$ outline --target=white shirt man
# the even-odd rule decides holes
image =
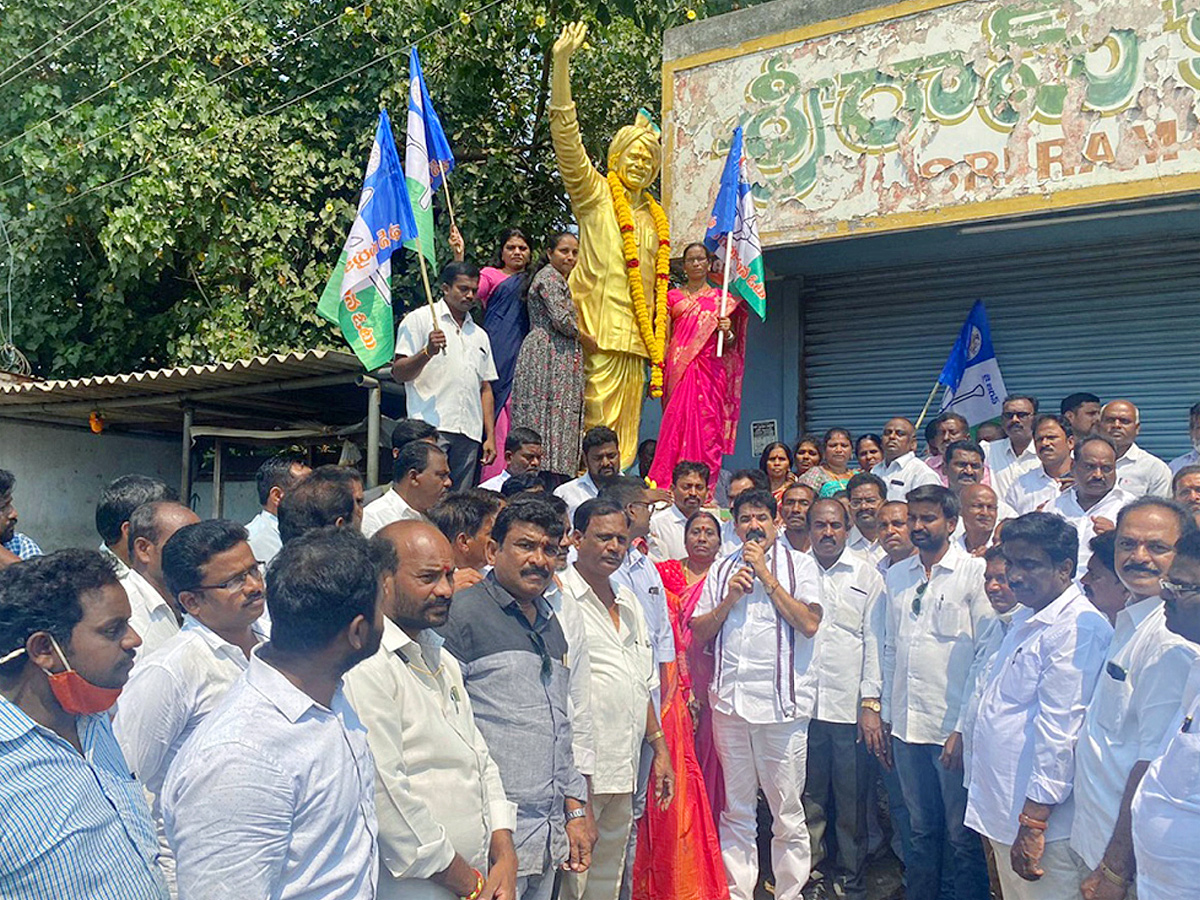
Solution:
[[[1137,790],[1132,806],[1132,829],[1137,865],[1137,897],[1141,900],[1177,900],[1193,894],[1200,881],[1200,868],[1197,847],[1200,842],[1200,733],[1200,666],[1199,662],[1192,666],[1181,706],[1167,731],[1160,754],[1150,765]]]
[[[573,520],[576,509],[589,499],[595,499],[599,493],[599,489],[589,472],[584,474],[570,481],[566,482],[555,489],[554,494],[563,500],[568,505],[568,516]]]
[[[1015,615],[983,693],[974,730],[966,824],[991,841],[1006,898],[1068,897],[1077,891],[1081,875],[1067,848],[1073,813],[1074,750],[1086,703],[1091,699],[1113,630],[1106,619],[1084,596],[1064,568],[1050,590],[1066,585],[1058,596],[1039,610],[1024,606]],[[1052,807],[1047,818],[1041,815],[1030,817],[1044,823],[1045,848],[1040,863],[1046,874],[1037,884],[1022,880],[1014,870],[1009,851],[1017,841],[1028,801]],[[1030,554],[1029,541],[1011,541],[1006,533],[1005,549],[1020,547],[1019,553]],[[1009,570],[1010,587],[1023,600],[1021,576]]]
[[[167,835],[176,852],[180,896],[203,900],[243,896],[317,900],[321,898],[374,898],[378,872],[374,794],[374,763],[366,740],[366,730],[338,688],[328,709],[291,683],[281,672],[262,660],[255,650],[244,677],[234,684],[222,705],[202,723],[174,761],[163,788],[163,809]],[[229,829],[231,815],[245,820],[245,827]],[[229,858],[236,841],[236,859]]]
[[[516,828],[516,805],[507,800],[498,770],[478,729],[457,661],[442,648],[442,640],[434,631],[422,630],[415,641],[390,619],[385,619],[380,651],[346,673],[345,694],[368,729],[368,738],[376,763],[376,793],[381,867],[378,897],[411,900],[452,900],[455,893],[429,879],[449,867],[457,854],[478,871],[488,872],[488,854],[493,831]]]
[[[751,900],[759,876],[755,832],[757,791],[763,789],[774,817],[773,866],[779,900],[798,900],[811,870],[811,850],[801,799],[806,778],[807,733],[817,696],[816,644],[813,638],[822,624],[817,599],[820,589],[816,563],[811,556],[791,550],[784,537],[777,537],[769,511],[757,501],[765,494],[755,491],[737,510],[741,537],[755,539],[713,567],[693,615],[692,625],[699,639],[713,639],[716,669],[709,690],[714,739],[724,772],[726,803],[718,829],[732,900]]]
[[[917,458],[914,452],[910,451],[899,456],[890,463],[883,461],[873,466],[871,473],[882,479],[887,486],[887,501],[904,501],[908,492],[917,487],[925,485],[941,485],[941,477],[923,461]]]
[[[1151,495],[1170,498],[1172,474],[1170,467],[1160,459],[1139,447],[1135,441],[1117,461],[1117,487],[1136,497]]]
[[[1114,524],[1121,509],[1136,498],[1120,488],[1114,488],[1100,500],[1085,511],[1079,503],[1077,488],[1072,488],[1060,494],[1048,505],[1044,508],[1045,512],[1056,514],[1070,522],[1075,528],[1079,538],[1079,555],[1076,572],[1081,576],[1086,569],[1091,553],[1089,545],[1091,539],[1096,533],[1094,518],[1103,518]]]
[[[150,794],[152,815],[159,835],[159,861],[172,893],[176,895],[174,853],[165,835],[162,806],[162,787],[173,760],[202,721],[217,707],[234,683],[248,669],[248,660],[242,649],[226,641],[191,615],[185,615],[183,629],[163,644],[160,650],[136,666],[122,693],[112,727],[130,768]]]
[[[499,492],[507,480],[512,477],[507,468],[501,470],[499,473],[484,481],[479,486],[481,489],[490,490]]]
[[[1167,630],[1161,596],[1153,596],[1129,603],[1118,615],[1106,664],[1086,714],[1077,752],[1077,773],[1074,784],[1075,812],[1070,845],[1091,869],[1099,865],[1113,832],[1128,777],[1137,761],[1157,758],[1162,742],[1179,707],[1191,667],[1200,654],[1200,648]]]
[[[137,658],[142,661],[180,632],[181,626],[174,609],[168,601],[150,581],[130,567],[120,579],[129,599],[131,609],[130,626],[143,640],[137,651]]]
[[[1045,510],[1063,491],[1063,481],[1046,473],[1045,468],[1040,465],[1021,475],[1010,489],[1006,498],[1007,504],[1018,516],[1041,509]]]
[[[369,538],[386,525],[400,521],[428,521],[420,512],[410,506],[393,487],[365,506],[363,512],[362,533]]]
[[[649,556],[656,562],[686,558],[685,527],[688,516],[673,503],[669,507],[654,513],[651,518],[648,538]]]
[[[431,356],[416,377],[404,383],[407,415],[433,425],[443,434],[459,434],[477,442],[482,441],[484,434],[483,413],[480,396],[482,384],[498,378],[487,333],[468,314],[460,327],[446,302],[443,298],[435,303],[436,326],[446,337],[446,349]],[[435,324],[427,305],[422,305],[405,315],[398,329],[395,349],[398,356],[412,357],[424,352]]]
[[[1016,454],[1010,437],[997,441],[986,441],[982,443],[985,453],[985,462],[991,473],[992,486],[1001,499],[1007,498],[1010,491],[1020,477],[1028,472],[1042,466],[1032,439],[1020,454]]]
[[[872,565],[877,567],[879,562],[886,556],[886,552],[878,540],[871,542],[854,526],[850,531],[847,541],[847,549],[859,554],[868,560]]]
[[[278,553],[282,546],[282,542],[279,531],[278,518],[276,514],[263,509],[246,525],[250,545],[255,555],[256,559],[265,564],[269,563]]]

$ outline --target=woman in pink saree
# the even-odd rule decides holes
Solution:
[[[684,268],[688,284],[668,292],[668,307],[671,318],[671,335],[665,358],[664,412],[650,478],[660,486],[670,485],[674,466],[681,460],[701,461],[710,467],[710,492],[714,490],[724,455],[734,453],[740,411],[747,318],[746,306],[734,295],[728,295],[725,316],[721,317],[721,290],[707,284],[711,255],[702,243],[691,243],[684,251]],[[717,357],[718,335],[724,330],[723,356]]]

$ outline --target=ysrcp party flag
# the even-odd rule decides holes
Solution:
[[[765,319],[766,309],[765,281],[761,247],[757,229],[757,214],[751,187],[748,181],[743,146],[743,132],[740,126],[735,129],[731,146],[721,178],[719,190],[705,237],[706,247],[724,260],[727,240],[731,242],[729,290],[745,301],[761,318]]]
[[[368,371],[390,363],[394,354],[395,331],[390,283],[392,255],[418,233],[388,115],[385,109],[380,114],[361,192],[357,214],[335,269],[319,301],[318,312],[325,318],[338,324],[352,349]]]
[[[405,164],[408,190],[420,238],[421,249],[431,266],[436,267],[434,240],[432,200],[443,179],[454,168],[454,158],[426,86],[416,47],[410,50],[410,73]],[[406,243],[407,248],[416,251],[416,240]]]
[[[1006,391],[992,343],[986,312],[982,301],[976,301],[967,318],[939,377],[939,383],[947,386],[939,412],[953,411],[965,417],[972,427],[1000,414]]]

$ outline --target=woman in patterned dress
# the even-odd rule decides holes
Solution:
[[[542,436],[545,452],[541,470],[564,480],[575,477],[578,470],[583,421],[583,342],[589,340],[578,331],[576,313],[567,278],[577,262],[579,246],[577,237],[568,231],[551,237],[547,259],[530,282],[527,299],[530,330],[521,347],[517,360],[512,391],[512,420],[514,425],[531,428]]]

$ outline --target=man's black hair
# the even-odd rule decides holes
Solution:
[[[246,527],[229,519],[212,519],[185,526],[177,531],[164,544],[162,552],[162,569],[165,582],[172,595],[177,598],[181,592],[195,589],[203,583],[204,578],[202,570],[214,556],[229,550],[241,543],[250,541]]]
[[[1052,564],[1056,566],[1065,561],[1070,561],[1070,575],[1074,578],[1078,557],[1078,533],[1075,527],[1061,517],[1050,513],[1034,511],[1007,522],[1003,530],[1003,545],[1007,546],[1016,541],[1024,541],[1045,551]]]
[[[981,461],[986,460],[986,456],[982,447],[978,442],[968,438],[952,442],[943,449],[943,458],[947,466],[953,459],[954,452],[961,451],[979,454]]]
[[[943,516],[947,519],[958,518],[960,511],[960,504],[956,495],[947,487],[940,485],[922,485],[908,492],[906,496],[906,501],[910,506],[914,503],[930,503],[940,505]]]
[[[542,445],[543,441],[541,436],[533,429],[525,427],[514,427],[508,433],[505,440],[504,449],[506,453],[517,453],[524,445]]]
[[[623,516],[627,525],[629,524],[629,517],[622,505],[611,499],[599,497],[587,500],[576,509],[573,518],[574,530],[585,534],[593,518],[616,514]]]
[[[391,434],[391,441],[393,450],[399,450],[409,443],[416,441],[427,441],[431,439],[436,442],[439,436],[438,430],[433,426],[423,420],[412,418],[404,418],[396,421]]]
[[[847,484],[847,491],[852,494],[857,488],[867,485],[874,486],[877,490],[881,499],[886,501],[887,497],[887,488],[885,482],[880,478],[868,472],[859,471],[850,478]]]
[[[1069,421],[1064,415],[1048,413],[1039,415],[1035,419],[1033,429],[1035,434],[1038,427],[1048,421],[1054,422],[1063,430],[1067,438],[1073,438],[1074,434],[1073,429]]]
[[[84,617],[81,595],[119,583],[112,559],[96,551],[76,549],[67,549],[9,566],[0,571],[0,658],[24,646],[30,636],[39,631],[48,632],[66,653],[74,629]],[[0,674],[13,676],[21,671],[27,658],[23,653],[0,667]]]
[[[617,503],[623,508],[643,500],[647,490],[645,483],[640,479],[634,476],[614,476],[601,487],[598,496],[606,499],[610,499]]]
[[[475,264],[465,260],[451,262],[442,269],[440,279],[442,285],[452,286],[458,277],[466,277],[476,279],[480,278],[480,270]]]
[[[16,482],[15,475],[11,472],[4,469],[0,469],[0,499],[10,498],[13,492]]]
[[[1119,532],[1122,525],[1127,516],[1137,510],[1147,508],[1157,508],[1176,516],[1180,526],[1180,533],[1181,537],[1197,530],[1191,511],[1181,504],[1173,500],[1154,496],[1143,496],[1134,500],[1119,510],[1116,522],[1116,531]]]
[[[401,448],[395,462],[393,478],[394,483],[400,483],[410,472],[414,471],[420,474],[428,468],[435,453],[445,457],[445,452],[440,448],[424,441],[413,441]]]
[[[1094,394],[1089,392],[1075,392],[1062,399],[1060,403],[1060,414],[1064,416],[1068,413],[1077,411],[1083,405],[1087,403],[1101,403],[1100,398]]]
[[[594,426],[585,433],[582,443],[582,449],[585,456],[592,449],[611,443],[619,446],[619,438],[614,430],[605,426]]]
[[[1014,401],[1027,401],[1032,407],[1033,412],[1036,416],[1039,408],[1039,402],[1037,398],[1031,395],[1009,394],[1003,400],[1002,406]]]
[[[178,493],[160,480],[137,474],[127,474],[119,477],[110,483],[102,493],[95,512],[95,523],[97,531],[106,545],[111,547],[121,539],[122,525],[127,522],[135,509],[143,504],[160,500],[179,501]]]
[[[730,482],[741,480],[749,480],[752,482],[754,489],[763,490],[769,490],[769,478],[763,470],[756,468],[751,469],[743,469],[735,471],[732,475]]]
[[[1115,529],[1097,534],[1090,539],[1088,545],[1091,552],[1091,558],[1098,559],[1106,569],[1116,575],[1115,564],[1115,553],[1116,533]]]
[[[425,514],[430,520],[452,544],[460,533],[472,538],[478,534],[489,516],[497,514],[500,504],[466,493],[455,493],[446,496]]]
[[[676,484],[681,479],[689,475],[698,475],[707,485],[711,476],[711,468],[706,464],[701,462],[690,460],[681,460],[674,467],[672,473],[672,484]]]
[[[269,458],[260,465],[256,474],[256,486],[260,506],[265,506],[269,499],[270,491],[277,486],[285,493],[295,485],[303,476],[296,475],[293,471],[293,467],[304,464],[300,458],[293,455],[281,454]]]
[[[545,483],[540,472],[529,471],[516,475],[511,476],[501,485],[500,492],[505,499],[510,498],[525,492],[545,492]]]
[[[739,517],[741,509],[746,506],[768,510],[773,518],[777,515],[777,505],[771,490],[754,488],[742,492],[733,500],[733,520],[736,524]]]
[[[505,506],[498,514],[492,530],[492,536],[497,545],[502,545],[511,527],[517,523],[529,524],[542,529],[549,536],[556,541],[561,540],[564,530],[564,524],[560,512],[551,504],[544,499],[533,494],[516,498]]]
[[[348,483],[327,479],[314,479],[310,475],[282,497],[277,513],[281,542],[285,545],[306,533],[336,525],[339,518],[348,526],[353,520],[356,507],[352,488]]]
[[[267,585],[267,603],[272,623],[270,644],[282,652],[295,653],[318,651],[326,647],[360,615],[374,622],[378,585],[377,565],[366,540],[358,531],[348,528],[325,528],[306,533],[285,544],[271,565]]]

